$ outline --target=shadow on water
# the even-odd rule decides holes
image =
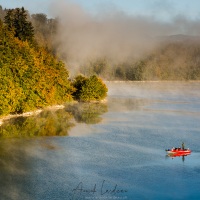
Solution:
[[[75,126],[75,122],[79,123],[94,124],[101,122],[102,118],[101,117],[102,114],[107,112],[107,105],[98,103],[77,103],[66,105],[64,109],[54,110],[45,110],[38,115],[27,117],[19,117],[10,119],[5,121],[1,127],[0,125],[0,138],[24,137],[45,136],[67,136],[70,129]]]

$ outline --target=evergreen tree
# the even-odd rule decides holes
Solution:
[[[4,22],[10,30],[13,28],[14,28],[14,10],[13,9],[9,9],[7,12],[5,17],[4,18]]]
[[[7,25],[9,29],[14,29],[15,35],[15,37],[19,38],[20,40],[25,41],[33,42],[34,36],[34,29],[31,23],[27,19],[27,14],[24,8],[22,6],[21,10],[20,8],[12,9],[8,10],[6,15],[4,19],[5,24]]]

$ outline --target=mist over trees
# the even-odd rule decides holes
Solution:
[[[53,19],[51,18],[49,19],[46,14],[40,13],[38,14],[32,14],[30,19],[34,27],[35,33],[35,38],[38,44],[42,45],[40,46],[45,46],[46,48],[54,53],[56,52],[56,47],[54,47],[55,39],[55,35],[57,31],[59,21],[58,18]]]
[[[170,25],[149,20],[142,18],[132,18],[116,13],[111,13],[110,15],[99,16],[100,20],[92,17],[79,8],[73,5],[62,5],[63,8],[59,7],[60,14],[56,24],[52,40],[52,46],[54,52],[68,64],[72,77],[80,73],[86,76],[98,75],[106,80],[158,80],[196,80],[200,79],[200,64],[198,59],[200,44],[200,37],[188,35],[173,35],[172,32],[179,32],[178,26],[188,28],[189,20],[185,25],[180,18],[179,22],[174,22]],[[191,25],[198,34],[198,22],[191,22]],[[146,37],[150,32],[153,37]],[[157,34],[161,34],[158,38]]]
[[[200,80],[200,40],[192,37],[188,40],[172,41],[167,36],[167,41],[161,42],[160,46],[155,49],[151,52],[139,59],[131,59],[125,62],[119,63],[114,63],[105,58],[99,59],[96,60],[80,67],[80,71],[84,74],[88,75],[95,74],[102,77],[107,80],[123,80],[132,81],[165,80]]]
[[[154,37],[147,40],[138,40],[137,43],[133,43],[131,48],[127,48],[129,41],[130,33],[134,33],[133,38],[135,34],[140,35],[137,28],[140,27],[145,30],[145,25],[148,26],[152,25],[152,29],[157,28],[155,24],[145,21],[143,18],[138,21],[123,17],[115,16],[111,18],[94,21],[89,18],[80,8],[78,11],[78,18],[72,13],[68,7],[67,13],[58,18],[50,18],[44,13],[33,14],[31,15],[27,12],[28,19],[32,24],[34,28],[34,37],[39,45],[45,47],[47,51],[51,52],[67,64],[72,78],[80,74],[87,76],[97,75],[106,80],[156,80],[200,80],[200,61],[199,57],[200,51],[200,37],[185,35],[173,35]],[[115,46],[115,42],[126,29],[129,23],[136,23],[136,28],[131,28],[129,33],[126,33],[125,37]],[[4,10],[0,6],[0,18],[2,19],[9,10]],[[148,50],[138,55],[141,45]],[[105,39],[108,35],[112,39],[108,41],[100,39],[101,37]],[[125,30],[120,30],[116,25],[118,19],[121,28]],[[86,38],[94,44],[87,44]],[[153,42],[157,44],[149,48]],[[87,55],[91,52],[93,52],[90,57]],[[101,44],[107,42],[106,46]],[[127,55],[125,51],[130,50]],[[111,35],[114,31],[115,29],[115,34]],[[168,29],[166,27],[163,32]],[[112,48],[108,50],[110,45]],[[112,19],[116,17],[116,20]]]
[[[55,16],[59,16],[59,23],[57,33],[55,38],[58,45],[56,47],[59,53],[68,64],[71,72],[75,74],[80,72],[84,74],[91,75],[96,74],[107,80],[178,80],[199,79],[199,65],[196,60],[193,64],[191,60],[196,59],[195,52],[199,45],[200,21],[197,19],[191,19],[186,16],[182,15],[172,17],[169,21],[158,19],[156,15],[148,16],[144,14],[138,15],[130,15],[117,8],[113,9],[109,8],[95,9],[95,13],[91,13],[76,3],[64,1],[60,3],[54,1],[52,6],[51,13]]]

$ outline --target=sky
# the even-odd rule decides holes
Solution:
[[[123,12],[127,15],[153,16],[157,19],[162,21],[169,21],[170,19],[180,15],[192,20],[200,19],[200,0],[32,0],[34,1],[26,0],[0,0],[0,4],[4,8],[13,8],[20,7],[24,6],[31,14],[38,13],[44,13],[48,15],[53,17],[50,9],[52,2],[60,3],[64,1],[74,3],[82,7],[83,9],[92,14],[96,14],[98,12],[103,12],[103,10],[108,10],[115,9],[119,11]]]

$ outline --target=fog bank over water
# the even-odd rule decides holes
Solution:
[[[167,36],[176,34],[199,35],[200,31],[199,27],[200,23],[198,19],[189,19],[185,16],[181,15],[176,16],[172,19],[167,21],[160,19],[156,15],[146,16],[142,13],[139,15],[128,15],[114,5],[104,6],[98,9],[98,11],[94,13],[84,10],[81,6],[71,1],[65,1],[61,0],[59,1],[54,1],[51,6],[51,11],[53,16],[58,16],[61,23],[57,35],[58,52],[65,58],[69,65],[78,66],[89,60],[105,57],[112,61],[119,62],[124,62],[131,58],[137,58],[143,56],[150,51],[151,51],[157,46],[159,42],[158,38],[161,36]]]

